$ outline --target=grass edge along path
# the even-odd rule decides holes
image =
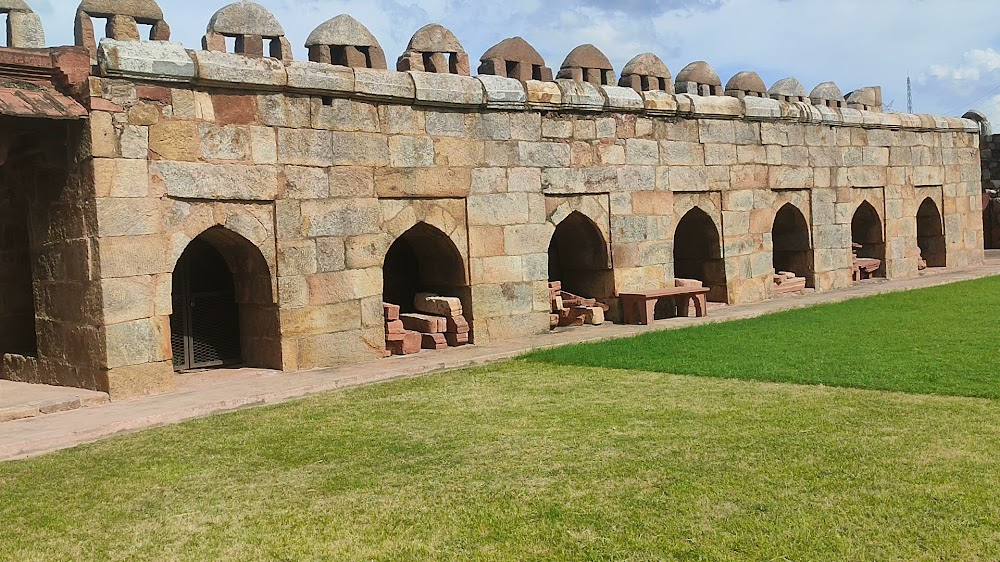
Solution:
[[[749,380],[835,386],[925,394],[1000,398],[1000,276],[922,289],[885,294],[784,311],[753,318],[650,333],[630,338],[569,346],[532,352],[524,356],[525,361],[568,366],[584,366]]]

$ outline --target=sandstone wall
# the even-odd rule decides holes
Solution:
[[[681,218],[695,207],[707,213],[720,233],[726,280],[723,298],[732,304],[761,301],[772,296],[772,228],[777,210],[793,204],[809,222],[818,291],[851,285],[851,218],[864,201],[878,210],[886,243],[885,273],[892,279],[917,275],[916,210],[925,198],[932,198],[943,216],[949,268],[979,263],[984,255],[978,126],[964,120],[840,110],[766,100],[662,94],[618,100],[620,89],[561,82],[540,93],[513,80],[380,71],[257,59],[222,53],[189,52],[199,66],[173,75],[128,74],[126,57],[115,58],[120,67],[90,80],[92,171],[103,304],[104,367],[113,395],[163,390],[171,385],[169,330],[171,273],[188,242],[215,225],[236,233],[267,265],[279,333],[266,334],[258,366],[304,370],[383,356],[382,261],[392,241],[422,221],[448,237],[464,260],[475,343],[548,331],[548,247],[556,226],[573,211],[587,216],[609,246],[616,292],[673,286],[674,233]]]

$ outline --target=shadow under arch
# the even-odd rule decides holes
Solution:
[[[589,217],[578,211],[573,211],[564,219],[557,226],[552,236],[548,250],[548,281],[560,281],[564,291],[588,298],[605,299],[613,296],[615,290],[613,270],[606,240],[598,227]]]
[[[916,218],[917,234],[917,244],[920,249],[922,257],[926,262],[928,267],[947,267],[947,251],[942,218],[937,206],[933,199],[927,197],[919,206]]]
[[[172,299],[173,313],[170,318],[171,338],[175,369],[183,370],[234,365],[274,369],[282,369],[278,307],[275,302],[270,269],[264,256],[258,247],[242,236],[222,226],[214,226],[205,231],[190,242],[178,260],[173,273]]]
[[[870,258],[880,260],[881,264],[878,270],[871,275],[875,277],[886,277],[886,247],[882,222],[878,212],[868,201],[863,201],[853,216],[851,229],[852,235],[852,242],[863,246],[856,251],[859,258]]]
[[[414,301],[416,294],[424,292],[460,298],[466,319],[472,325],[471,293],[464,260],[453,240],[441,230],[424,222],[419,222],[394,240],[386,253],[383,265],[383,302],[400,305],[402,313],[415,312]]]
[[[808,223],[803,214],[793,203],[786,203],[775,215],[772,231],[773,265],[776,273],[781,272],[790,272],[806,279],[806,287],[815,287],[814,258]]]
[[[698,280],[703,282],[704,286],[710,289],[708,301],[728,303],[728,292],[725,265],[722,253],[721,240],[718,228],[710,216],[699,207],[694,207],[683,216],[676,228],[674,239],[674,269],[676,278]]]
[[[31,357],[38,356],[32,250],[32,237],[28,199],[12,187],[6,187],[0,191],[0,264],[4,265],[0,273],[0,354],[10,354]]]

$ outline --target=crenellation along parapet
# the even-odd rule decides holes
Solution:
[[[234,53],[253,58],[264,58],[264,40],[269,42],[268,54],[270,58],[288,62],[293,59],[291,46],[280,23],[268,10],[261,5],[249,0],[242,0],[226,6],[217,11],[210,20],[202,44],[204,51],[227,53],[226,37],[235,39]]]
[[[278,91],[332,97],[344,97],[399,104],[526,111],[605,112],[633,112],[659,117],[668,117],[812,123],[836,126],[924,131],[953,130],[979,133],[980,122],[970,119],[883,113],[850,107],[832,108],[825,105],[816,106],[806,101],[784,101],[767,97],[718,95],[708,96],[652,90],[638,92],[631,88],[564,79],[548,82],[530,80],[524,83],[513,78],[490,75],[471,77],[413,71],[403,72],[365,68],[354,68],[310,61],[281,61],[271,58],[254,58],[232,53],[185,50],[178,44],[167,42],[128,42],[106,39],[101,44],[101,62],[98,71],[103,76],[153,82],[167,82],[245,90]],[[864,92],[868,96],[877,96],[876,92]]]
[[[171,33],[170,28],[164,19],[163,12],[155,0],[83,0],[77,9],[74,32],[75,44],[84,47],[90,52],[92,63],[96,64],[98,46],[95,39],[94,18],[106,20],[105,36],[110,39],[122,41],[141,41],[138,24],[150,25],[149,41],[169,41]]]
[[[29,5],[22,0],[0,0],[0,14],[7,15],[7,25],[6,34],[8,47],[33,49],[44,48],[45,44],[44,30],[39,15],[34,12]]]

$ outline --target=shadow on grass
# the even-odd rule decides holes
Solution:
[[[920,394],[1000,398],[1000,347],[997,340],[998,312],[1000,308],[1000,276],[914,291],[883,295],[773,314],[764,317],[648,334],[628,339],[572,346],[535,352],[524,357],[524,361],[557,365],[601,367],[700,376],[884,390]]]

